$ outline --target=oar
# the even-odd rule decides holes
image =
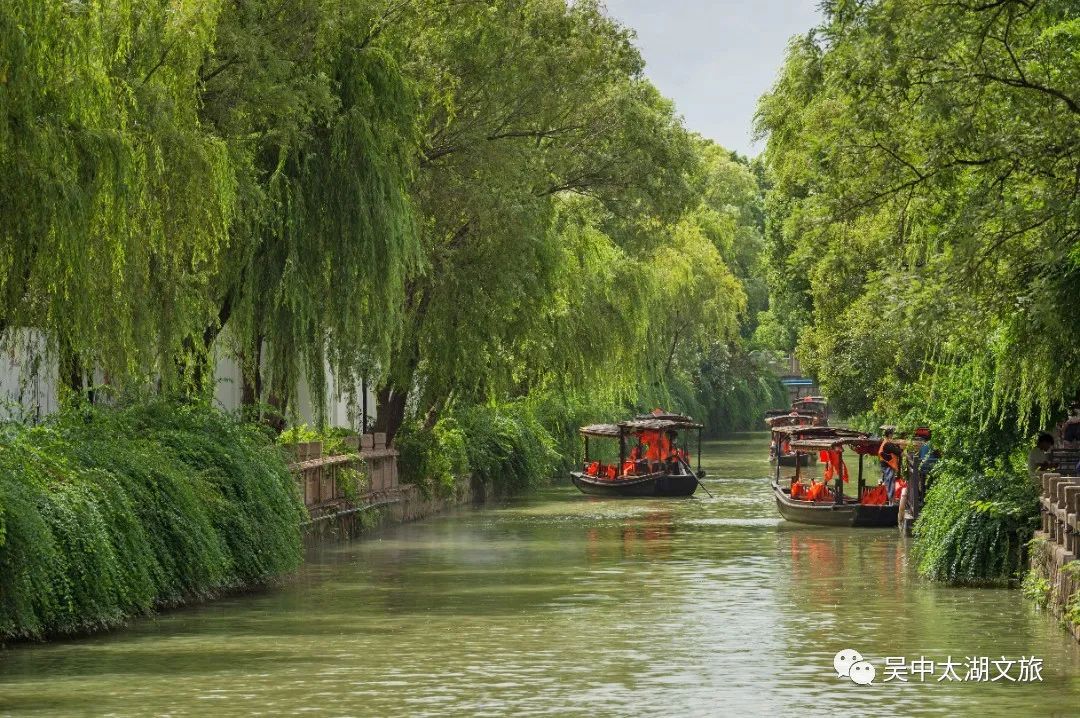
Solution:
[[[710,498],[715,498],[695,473],[694,475],[698,485],[707,493]]]
[[[715,498],[703,483],[697,475],[693,470],[691,466],[684,460],[681,461],[686,468],[694,477],[698,485],[707,493],[710,498]]]

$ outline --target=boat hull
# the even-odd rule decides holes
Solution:
[[[815,525],[875,528],[896,527],[898,519],[898,508],[897,504],[885,505],[865,505],[853,502],[838,504],[831,502],[805,502],[791,499],[789,493],[773,482],[772,487],[774,492],[778,510],[782,517],[789,521]]]
[[[666,474],[656,474],[648,476],[609,480],[596,478],[579,472],[571,472],[571,478],[575,486],[585,494],[600,496],[643,497],[684,497],[694,495],[698,485],[698,480],[695,476],[687,474],[672,475]]]

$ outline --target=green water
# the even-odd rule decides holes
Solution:
[[[508,505],[459,512],[387,530],[372,539],[324,548],[288,586],[167,614],[108,635],[0,651],[0,715],[224,716],[307,714],[321,716],[470,716],[893,715],[1080,716],[1080,648],[1050,617],[1031,608],[1016,591],[952,589],[921,582],[912,572],[903,540],[892,530],[823,529],[785,523],[778,518],[768,486],[767,437],[756,435],[709,445],[704,461],[714,499],[604,500],[585,497],[566,484]],[[936,682],[882,683],[884,656],[943,661],[949,656],[962,664],[966,657],[1042,658],[1042,682]],[[876,683],[865,687],[835,676],[832,655],[844,648],[858,649],[878,670]]]

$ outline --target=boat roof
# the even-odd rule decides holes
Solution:
[[[858,454],[871,454],[876,455],[881,445],[882,438],[864,435],[859,437],[852,436],[831,438],[825,437],[816,437],[796,438],[790,441],[790,447],[797,451],[824,451],[837,447],[850,448]],[[890,440],[890,443],[896,443],[903,448],[920,445],[924,442],[917,440]]]
[[[584,426],[578,430],[583,435],[613,437],[617,437],[624,433],[632,433],[637,431],[654,430],[700,429],[704,426],[688,416],[657,411],[651,413],[639,415],[632,419],[613,424],[596,424]]]
[[[702,424],[695,422],[692,418],[675,415],[670,415],[671,418],[666,417],[662,418],[637,418],[623,422],[618,425],[632,431],[641,430],[655,430],[689,428],[703,428]]]
[[[774,432],[787,435],[792,439],[817,439],[834,440],[849,438],[869,438],[869,434],[842,427],[818,426],[790,426],[788,427],[777,427],[773,429]]]
[[[618,437],[621,433],[619,427],[614,424],[594,424],[581,427],[578,432],[583,435],[599,436]]]
[[[777,428],[785,426],[789,426],[797,422],[802,421],[809,422],[815,420],[818,416],[807,414],[792,414],[790,412],[780,415],[768,417],[764,421],[768,426]]]

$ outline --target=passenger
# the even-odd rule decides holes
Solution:
[[[1038,436],[1036,444],[1029,452],[1027,459],[1027,466],[1030,479],[1038,483],[1042,471],[1054,468],[1054,465],[1050,458],[1049,453],[1054,445],[1053,437],[1048,433],[1044,432],[1040,432]]]
[[[924,442],[919,450],[917,460],[917,467],[925,485],[928,487],[928,478],[940,458],[940,452],[933,448],[931,443],[932,435],[928,428],[921,436],[917,434],[917,438],[923,438]]]
[[[1061,427],[1060,433],[1063,448],[1070,449],[1080,448],[1080,405],[1074,404],[1070,409],[1070,414]]]
[[[883,431],[883,438],[878,451],[878,455],[882,472],[881,484],[885,486],[886,502],[890,503],[893,499],[895,481],[899,473],[902,451],[898,444],[892,441],[895,430],[891,427],[886,427]]]
[[[640,449],[636,444],[631,450],[628,459],[624,461],[622,468],[622,474],[627,476],[635,474],[638,459],[640,455]]]
[[[665,459],[669,473],[678,473],[679,465],[680,450],[677,446],[678,433],[674,431],[668,431],[666,445],[667,451]]]

